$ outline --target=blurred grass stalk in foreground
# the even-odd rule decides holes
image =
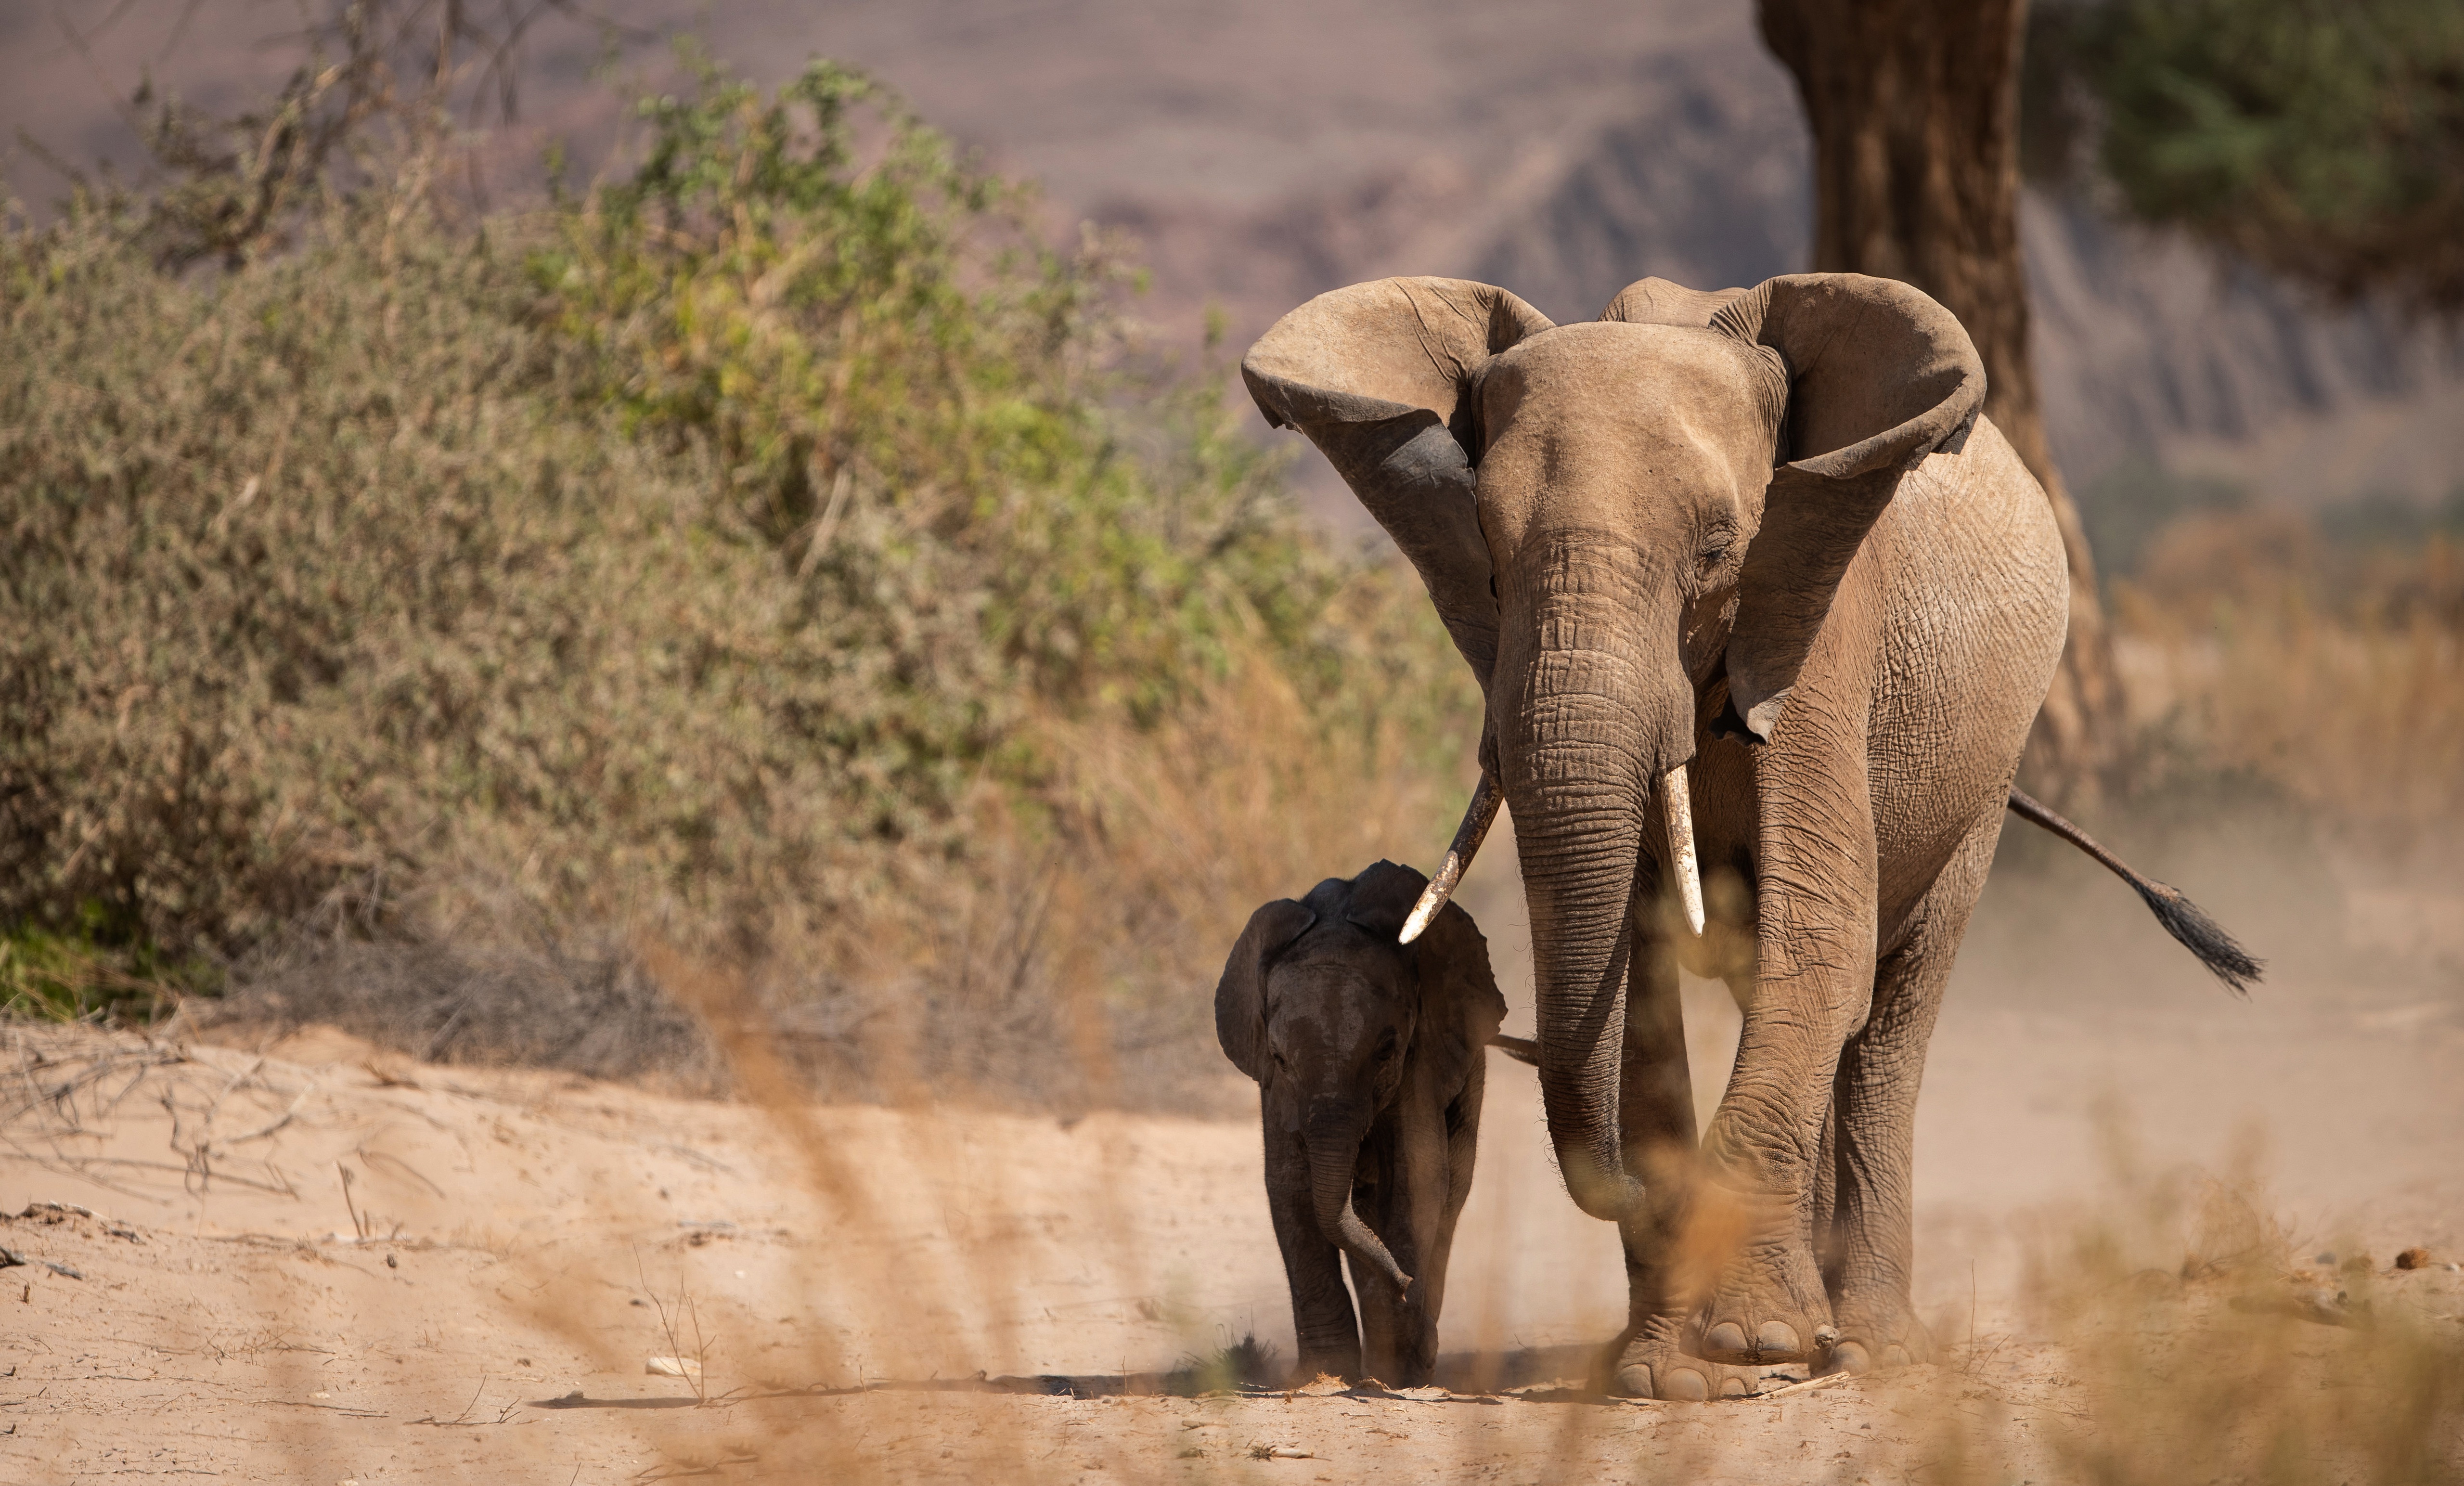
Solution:
[[[2013,1396],[2004,1408],[1969,1412],[1945,1400],[1936,1445],[1968,1465],[1954,1479],[1998,1479],[1990,1463],[2035,1425],[2057,1479],[2106,1484],[2211,1480],[2262,1483],[2451,1481],[2464,1465],[2464,1341],[2444,1310],[2455,1295],[2429,1289],[2444,1275],[2396,1271],[2351,1249],[2309,1262],[2276,1216],[2262,1182],[2255,1132],[2228,1173],[2150,1166],[2118,1112],[2101,1114],[2108,1185],[2090,1207],[2035,1215],[2028,1237],[2025,1322],[2060,1359],[2038,1397]]]
[[[767,1464],[853,1481],[962,1478],[991,1458],[1017,1481],[1080,1480],[1095,1462],[1121,1478],[1255,1479],[1246,1451],[1287,1445],[1331,1479],[1365,1479],[1403,1471],[1463,1479],[1502,1469],[1513,1479],[1909,1479],[1961,1486],[2021,1481],[2164,1486],[2187,1480],[2280,1486],[2430,1486],[2464,1471],[2464,1342],[2450,1315],[2464,1288],[2436,1266],[2399,1272],[2351,1250],[2311,1258],[2275,1216],[2253,1139],[2225,1174],[2149,1163],[2119,1112],[2100,1112],[2107,1180],[2083,1201],[2013,1216],[2023,1267],[2015,1312],[1992,1303],[2018,1330],[1960,1337],[1937,1323],[1938,1361],[1848,1382],[1837,1392],[1703,1405],[1631,1405],[1552,1387],[1492,1411],[1455,1403],[1300,1398],[1254,1390],[1274,1369],[1253,1341],[1210,1335],[1185,1316],[1182,1377],[1088,1377],[1089,1386],[1199,1395],[1184,1404],[1108,1397],[1109,1409],[1016,1395],[891,1428],[913,1392],[745,1411],[715,1424]],[[1033,1226],[985,1170],[965,1113],[940,1104],[907,1111],[892,1141],[903,1160],[885,1164],[821,1136],[807,1094],[759,1035],[725,1034],[746,1096],[776,1122],[810,1197],[845,1230],[799,1276],[799,1297],[833,1323],[791,1340],[803,1376],[826,1388],[899,1375],[945,1337],[1001,1350]],[[1141,1198],[1117,1149],[1086,1174],[1090,1239],[1078,1261],[1140,1294],[1156,1283],[1155,1229],[1131,1220]],[[918,1221],[899,1201],[939,1190],[975,1190],[981,1235],[935,1267],[896,1238]],[[667,959],[660,969],[715,1026],[741,1028],[746,986],[732,971]],[[605,1330],[597,1312],[540,1317],[584,1344]],[[871,1355],[851,1354],[833,1335],[870,1338]],[[919,1285],[942,1303],[920,1315],[913,1303]],[[948,1464],[951,1446],[973,1453],[974,1466]]]

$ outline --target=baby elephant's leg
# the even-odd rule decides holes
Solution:
[[[1386,1276],[1354,1264],[1352,1273],[1361,1307],[1364,1373],[1391,1386],[1420,1386],[1434,1371],[1436,1322],[1434,1304],[1442,1295],[1442,1257],[1435,1252],[1446,1176],[1441,1113],[1425,1107],[1408,1092],[1375,1121],[1362,1146],[1354,1207],[1412,1280],[1408,1293],[1399,1292]]]
[[[1353,1290],[1360,1298],[1360,1373],[1391,1387],[1417,1387],[1416,1372],[1421,1347],[1420,1286],[1427,1280],[1427,1257],[1412,1231],[1412,1183],[1404,1111],[1386,1109],[1360,1143],[1360,1174],[1353,1187],[1353,1205],[1413,1283],[1408,1295],[1366,1264],[1353,1264]]]
[[[1307,1153],[1296,1133],[1286,1136],[1279,1150],[1277,1131],[1268,1128],[1266,1164],[1271,1214],[1290,1293],[1298,1355],[1293,1377],[1303,1384],[1321,1374],[1352,1379],[1361,1376],[1361,1347],[1351,1297],[1345,1285],[1339,1250],[1319,1229],[1311,1204]]]

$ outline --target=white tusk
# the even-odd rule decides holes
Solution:
[[[1502,790],[1493,775],[1484,771],[1440,870],[1430,880],[1400,931],[1398,943],[1412,943],[1442,909],[1490,828],[1502,803]]]
[[[1680,898],[1690,931],[1699,938],[1705,931],[1705,916],[1690,809],[1690,798],[1685,768],[1682,764],[1665,774],[1661,787],[1672,866]]]

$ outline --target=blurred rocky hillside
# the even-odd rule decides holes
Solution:
[[[1587,318],[1628,280],[1649,273],[1705,286],[1747,282],[1802,266],[1808,217],[1804,134],[1788,78],[1759,47],[1749,1],[1489,4],[1454,0],[837,0],[819,6],[778,0],[613,0],[596,9],[547,9],[529,29],[518,60],[518,122],[496,124],[493,190],[520,190],[546,137],[572,138],[586,167],[621,126],[603,71],[656,79],[668,69],[661,33],[692,29],[715,55],[766,84],[822,52],[876,71],[1001,169],[1041,179],[1059,225],[1084,220],[1134,236],[1154,276],[1142,314],[1165,346],[1194,344],[1209,306],[1220,308],[1235,347],[1309,294],[1386,273],[1461,274],[1507,285],[1557,319]],[[2049,424],[2057,455],[2080,488],[2135,454],[2303,507],[2372,495],[2435,502],[2464,471],[2464,342],[2381,313],[2329,311],[2277,284],[2219,270],[2186,245],[2105,220],[2089,202],[2031,193],[2024,213]],[[0,2],[0,128],[28,134],[66,160],[134,156],[135,137],[113,99],[143,72],[205,106],[231,106],[288,66],[294,9],[263,0],[152,0],[67,8]],[[4,147],[9,185],[37,204],[59,178],[22,144]]]

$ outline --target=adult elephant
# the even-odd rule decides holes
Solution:
[[[1927,1355],[1909,1297],[1913,1105],[1941,993],[1992,855],[2017,760],[2063,644],[2068,585],[2062,546],[2042,491],[1979,409],[1986,378],[1969,338],[1950,314],[1913,287],[1860,275],[1803,275],[1713,294],[1647,278],[1619,294],[1598,322],[1556,326],[1506,290],[1461,280],[1398,277],[1325,294],[1284,318],[1248,353],[1243,374],[1268,421],[1307,432],[1416,566],[1487,699],[1483,786],[1432,899],[1452,884],[1502,793],[1513,812],[1534,943],[1540,1081],[1566,1186],[1584,1211],[1620,1225],[1630,1286],[1630,1322],[1606,1361],[1609,1384],[1628,1395],[1704,1399],[1750,1391],[1749,1365],[1793,1360],[1854,1369]],[[1677,965],[1727,976],[1745,1012],[1737,1064],[1698,1147],[1677,985]],[[1704,926],[1692,854],[1747,885]],[[1715,953],[1724,932],[1750,938],[1750,956]]]

